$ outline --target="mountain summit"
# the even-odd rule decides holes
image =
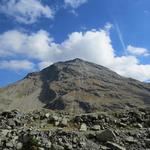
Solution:
[[[79,59],[78,58],[73,60],[62,62],[55,63],[39,72],[30,73],[23,79],[19,81],[4,88],[0,89],[0,110],[9,109],[15,109],[17,108],[23,111],[29,111],[37,109],[45,108],[55,110],[64,110],[70,112],[93,112],[99,110],[120,108],[138,106],[142,106],[150,104],[150,85],[133,79],[123,77],[112,71],[111,70],[99,65]]]

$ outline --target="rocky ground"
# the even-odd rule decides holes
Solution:
[[[104,112],[75,115],[62,112],[52,112],[47,110],[35,111],[28,113],[22,113],[17,110],[7,111],[0,113],[0,149],[5,150],[146,150],[150,149],[150,111],[147,107],[147,109],[139,108],[141,109],[134,109],[112,112]]]

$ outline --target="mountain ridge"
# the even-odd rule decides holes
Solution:
[[[27,75],[21,80],[4,88],[0,88],[0,102],[1,104],[0,109],[14,109],[18,108],[23,111],[27,111],[44,108],[55,110],[62,110],[70,112],[91,112],[106,109],[125,108],[123,107],[149,105],[150,91],[150,85],[146,83],[141,82],[134,79],[122,77],[116,73],[105,67],[77,58],[77,59],[67,61],[63,62],[59,62],[55,63],[39,72],[34,72]]]

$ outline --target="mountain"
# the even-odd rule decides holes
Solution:
[[[150,84],[141,82],[130,78],[126,78],[119,75],[111,70],[99,65],[79,59],[75,59],[68,61],[55,63],[39,72],[29,73],[26,77],[19,81],[4,88],[0,88],[0,110],[9,109],[19,109],[22,111],[29,111],[44,108],[56,110],[64,110],[68,112],[90,112],[102,110],[123,108],[127,107],[142,106],[150,104]]]

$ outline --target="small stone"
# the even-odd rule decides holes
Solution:
[[[22,123],[21,122],[19,119],[14,119],[14,121],[16,125],[17,126],[21,126]]]
[[[65,143],[65,149],[70,150],[72,150],[73,149],[71,144],[67,143],[66,145]]]
[[[9,126],[13,128],[16,126],[14,125],[16,125],[14,120],[12,119],[8,119],[7,123],[8,125]]]
[[[11,131],[9,130],[2,130],[1,133],[4,137],[5,136]]]
[[[126,127],[128,125],[126,124],[121,122],[117,125],[119,125],[119,127]]]
[[[45,144],[46,149],[47,148],[51,148],[51,144],[52,145],[50,141],[47,141]]]
[[[141,129],[142,128],[143,128],[142,124],[139,123],[134,126]]]
[[[23,143],[27,143],[30,139],[29,135],[25,134],[23,137]]]
[[[53,144],[52,147],[53,150],[64,150],[64,147],[56,144]]]
[[[60,125],[59,124],[59,121],[55,121],[54,124],[56,126]]]
[[[20,141],[18,144],[17,142],[16,148],[17,150],[21,150],[23,147],[23,145]]]
[[[12,142],[8,142],[7,144],[6,142],[6,147],[11,148],[15,147],[14,146]]]
[[[83,147],[87,144],[86,143],[82,141],[78,143],[80,144],[79,145],[82,147]]]
[[[53,117],[52,115],[52,119],[55,121],[58,121],[59,119],[59,117],[54,115]]]
[[[45,116],[47,118],[51,117],[50,116],[50,113],[46,113]]]
[[[139,141],[135,140],[132,136],[130,136],[126,138],[125,137],[125,141],[131,144],[137,143]]]
[[[84,122],[82,125],[81,123],[80,130],[81,131],[87,131],[87,126]]]
[[[100,145],[100,150],[109,150],[111,149],[105,146],[101,145]]]
[[[41,145],[47,149],[50,149],[52,145],[50,141],[46,138],[42,137],[44,138],[41,138]]]
[[[145,139],[145,143],[147,148],[150,148],[150,139]]]
[[[68,119],[67,118],[63,118],[60,124],[61,127],[65,127],[68,126]]]
[[[101,129],[100,125],[94,125],[91,129],[95,131],[99,131]]]
[[[38,147],[38,150],[46,150],[42,147]]]

